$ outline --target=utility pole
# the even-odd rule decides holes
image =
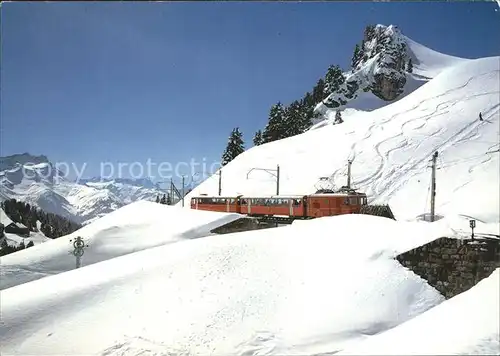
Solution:
[[[276,177],[277,180],[276,185],[276,195],[279,195],[280,177],[280,167],[278,164],[276,169],[270,169],[254,167],[250,169],[247,173],[247,177],[246,177],[248,180],[249,175],[252,171],[257,170],[265,171],[275,177]],[[276,174],[275,174],[271,172],[276,172]]]
[[[352,160],[348,160],[348,164],[347,179],[347,188],[350,189],[351,187],[351,168]]]
[[[174,205],[174,203],[173,198],[174,200],[173,191],[173,182],[171,177],[170,183],[170,187],[171,203],[170,205]]]
[[[218,195],[221,196],[221,183],[222,169],[219,170],[219,175],[218,190]]]
[[[434,222],[435,218],[435,205],[436,185],[436,163],[438,155],[438,154],[437,150],[433,155],[432,160],[432,168],[431,189],[431,222]]]
[[[277,178],[277,185],[276,189],[277,189],[276,195],[279,196],[280,180],[280,168],[278,164],[277,166],[277,171],[276,169],[277,175],[276,174]]]
[[[183,174],[182,179],[182,207],[184,207],[184,202],[185,190],[184,186],[185,182],[185,177]]]

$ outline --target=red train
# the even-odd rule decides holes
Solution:
[[[213,197],[203,196],[191,198],[191,208],[194,209],[245,214],[251,216],[298,218],[304,219],[345,214],[360,213],[361,207],[368,204],[366,194],[351,191],[344,193],[326,193],[298,196],[278,196],[256,197],[247,197],[242,195],[234,197]]]

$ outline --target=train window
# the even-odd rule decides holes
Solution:
[[[349,199],[346,197],[344,200],[344,205],[349,205]]]
[[[351,197],[350,200],[350,204],[352,205],[356,205],[358,204],[358,200],[357,197]]]
[[[298,206],[300,205],[300,203],[298,199],[294,199],[293,201],[293,205]]]

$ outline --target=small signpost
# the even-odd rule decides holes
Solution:
[[[472,230],[471,239],[474,240],[474,229],[476,226],[476,221],[474,220],[470,220],[470,226]]]
[[[76,258],[76,268],[80,268],[81,266],[81,258],[84,254],[84,248],[89,246],[84,244],[85,243],[82,238],[78,236],[75,240],[70,240],[70,242],[73,242],[73,248],[74,246],[73,254]]]

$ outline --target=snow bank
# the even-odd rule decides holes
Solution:
[[[458,354],[473,355],[500,354],[500,327],[499,323],[500,307],[500,269],[496,269],[491,275],[469,290],[402,324],[378,335],[373,336],[353,347],[338,353],[340,355],[446,355]]]
[[[88,245],[82,258],[82,264],[87,265],[106,260],[111,258],[188,238],[195,238],[207,235],[211,229],[239,218],[239,214],[228,214],[204,211],[186,210],[175,207],[143,201],[128,205],[80,229],[69,235],[48,241],[40,245],[2,257],[1,262],[1,269],[2,275],[0,281],[1,290],[10,287],[50,275],[70,270],[75,268],[75,257],[71,254],[73,250],[71,240],[80,235]]]
[[[136,354],[248,354],[252,353],[311,354],[341,349],[370,335],[389,329],[418,315],[443,301],[443,297],[423,280],[399,264],[390,256],[450,232],[438,225],[423,223],[403,223],[383,218],[363,215],[347,215],[320,219],[279,228],[207,237],[149,249],[21,285],[2,291],[2,323],[0,327],[0,341],[6,354],[88,354],[113,355]]]

